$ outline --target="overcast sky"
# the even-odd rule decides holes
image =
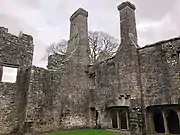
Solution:
[[[119,38],[119,15],[117,7],[123,0],[1,0],[0,19],[0,25],[8,28],[11,33],[18,35],[20,30],[25,33],[30,34],[34,37],[35,51],[34,57],[33,64],[37,66],[45,67],[47,62],[42,59],[44,55],[46,47],[52,43],[60,41],[62,39],[69,39],[69,18],[73,12],[77,10],[80,6],[85,9],[89,12],[88,24],[89,22],[89,30],[93,30],[104,31],[117,38]],[[180,1],[178,0],[129,0],[136,5],[136,15],[138,35],[139,45],[142,46],[161,40],[169,38],[180,35]]]

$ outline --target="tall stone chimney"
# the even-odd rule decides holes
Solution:
[[[137,33],[136,28],[135,11],[135,5],[127,1],[125,2],[124,2],[118,6],[118,9],[120,13],[120,24],[121,40],[121,44],[124,43],[133,43],[137,45]]]
[[[89,54],[90,48],[89,50],[88,33],[88,22],[87,24],[88,16],[88,12],[81,8],[78,9],[78,10],[74,12],[70,18],[70,36],[68,44],[67,52],[72,54],[73,51],[73,54],[74,60],[77,59],[82,63],[86,65],[87,64],[89,64]]]
[[[77,33],[80,37],[81,35],[81,38],[87,38],[88,34],[87,23],[88,12],[81,8],[78,9],[78,10],[74,12],[70,18],[70,23],[71,21],[70,28],[70,39],[77,35]]]

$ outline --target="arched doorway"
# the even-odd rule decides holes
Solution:
[[[164,122],[162,114],[160,110],[155,110],[153,118],[155,131],[158,133],[165,133]]]
[[[129,130],[128,112],[129,112],[128,110],[129,108],[125,106],[115,106],[107,108],[109,109],[109,112],[111,121],[111,125],[110,127],[114,129],[125,130]]]
[[[173,134],[180,134],[180,129],[178,115],[175,111],[171,110],[170,110],[167,115],[167,123],[169,130],[170,133]]]

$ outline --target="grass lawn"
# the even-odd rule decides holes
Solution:
[[[64,131],[52,133],[51,133],[45,135],[120,135],[116,132],[109,131],[103,130],[71,130],[69,131]]]

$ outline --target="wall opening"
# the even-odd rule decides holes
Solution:
[[[33,127],[33,122],[29,121],[30,122],[25,122],[24,129],[25,129],[25,133],[32,133]]]
[[[110,113],[111,123],[111,128],[116,129],[125,130],[129,130],[128,117],[128,107],[124,106],[119,106],[121,107],[117,106],[113,106],[115,107],[110,107],[108,108]]]
[[[170,133],[173,134],[180,134],[180,129],[178,115],[175,111],[171,110],[170,110],[167,116],[167,123],[169,130]]]
[[[95,120],[96,128],[98,125],[98,120],[99,114],[97,110],[96,109]]]
[[[15,83],[17,78],[17,74],[18,68],[10,67],[3,66],[2,75],[1,82],[4,82]]]
[[[156,111],[154,114],[154,118],[153,116],[155,130],[157,133],[165,133],[164,122],[162,114],[160,111]]]
[[[111,113],[112,123],[112,128],[117,129],[118,128],[118,124],[117,121],[118,123],[117,119],[117,115],[116,111],[112,111]]]
[[[91,107],[90,109],[91,113],[91,120],[95,125],[96,128],[100,128],[99,121],[98,123],[99,114],[95,107]]]
[[[120,114],[120,121],[121,129],[127,129],[127,118],[125,110],[124,112],[123,110]]]

